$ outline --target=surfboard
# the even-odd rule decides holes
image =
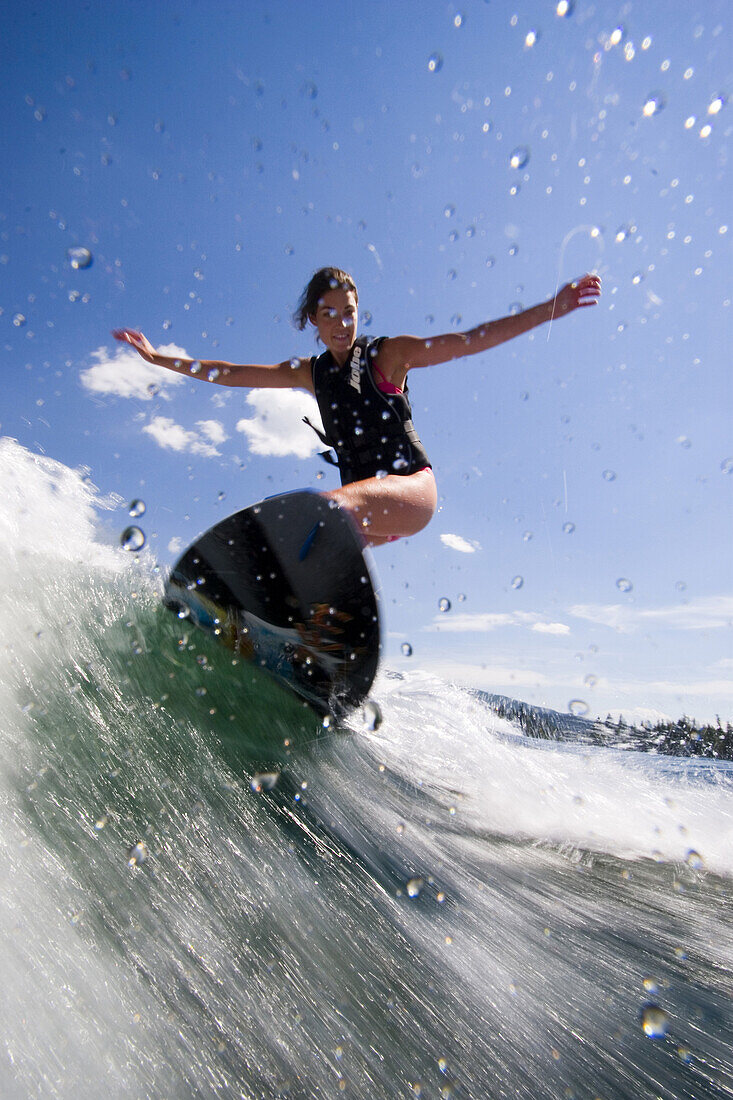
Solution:
[[[358,533],[348,515],[326,498],[314,491],[297,491],[266,499],[228,517],[200,536],[173,567],[165,587],[164,604],[182,619],[189,620],[249,661],[267,671],[321,715],[341,717],[364,703],[377,672],[380,650],[379,605],[370,570]]]

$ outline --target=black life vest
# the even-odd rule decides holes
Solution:
[[[390,394],[380,391],[374,378],[371,362],[376,356],[384,337],[369,341],[367,337],[358,337],[343,368],[338,365],[329,350],[311,360],[314,389],[324,427],[323,433],[315,429],[325,444],[334,449],[343,485],[381,474],[407,475],[429,466],[430,462],[412,423],[412,414],[406,386],[403,393]]]

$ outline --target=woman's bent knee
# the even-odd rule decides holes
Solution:
[[[349,484],[325,494],[350,512],[358,525],[368,531],[370,536],[385,541],[389,536],[402,537],[416,534],[429,523],[437,508],[437,491],[434,477],[430,468],[407,475],[389,475],[383,478],[372,478]]]

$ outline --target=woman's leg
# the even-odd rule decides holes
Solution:
[[[432,470],[428,468],[409,475],[388,475],[382,478],[371,478],[349,484],[323,494],[349,511],[369,544],[375,546],[390,541],[391,537],[409,536],[416,533],[426,526],[435,512],[437,505],[437,488]]]

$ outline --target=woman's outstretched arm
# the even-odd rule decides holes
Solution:
[[[237,364],[215,360],[199,360],[158,353],[143,334],[130,328],[112,331],[114,338],[133,347],[146,361],[182,374],[223,385],[235,387],[262,388],[301,388],[313,392],[312,377],[309,359],[294,359],[271,365]]]
[[[598,275],[587,275],[563,286],[553,298],[519,313],[481,324],[465,332],[445,334],[427,339],[410,336],[400,336],[385,340],[379,351],[378,366],[389,380],[400,386],[408,369],[435,365],[490,349],[549,321],[560,318],[577,309],[595,305],[601,293],[601,281]]]

